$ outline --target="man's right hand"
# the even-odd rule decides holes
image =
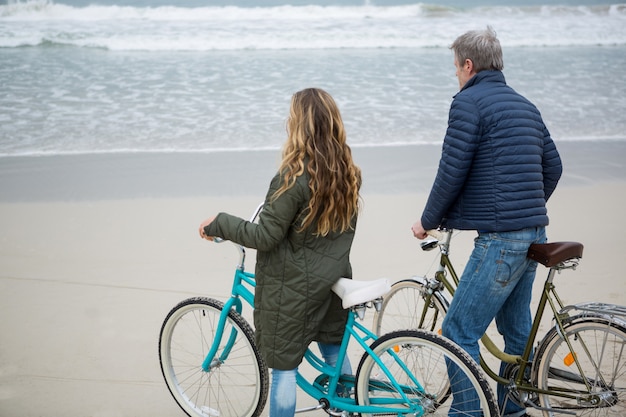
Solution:
[[[414,237],[421,240],[426,238],[428,236],[426,232],[421,223],[421,220],[418,220],[411,228],[411,229],[413,233]]]

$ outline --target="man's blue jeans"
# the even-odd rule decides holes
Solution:
[[[532,315],[530,309],[532,290],[537,264],[527,258],[528,247],[533,243],[544,243],[546,239],[544,226],[511,232],[480,233],[474,242],[474,249],[466,266],[442,326],[443,335],[457,343],[479,363],[479,347],[478,342],[491,322],[495,318],[499,333],[503,335],[506,354],[519,355],[523,353],[532,325]],[[469,387],[469,382],[465,377],[461,382],[451,366],[448,370],[453,388],[453,407],[450,412],[449,416],[464,415],[482,415],[478,412],[463,415],[462,411],[477,410],[468,404],[476,401],[475,393],[463,391],[463,386]],[[506,388],[498,383],[498,399],[500,407],[504,407],[504,415],[513,417],[524,414],[524,409],[509,401],[505,401]],[[502,364],[500,371],[502,373],[506,364]]]
[[[270,417],[294,417],[296,406],[296,381],[297,369],[285,370],[272,369],[272,383],[270,397]],[[318,343],[319,348],[323,358],[328,365],[333,366],[337,363],[340,349],[340,345]],[[349,360],[346,356],[342,366],[341,373],[345,375],[352,375],[352,370]]]

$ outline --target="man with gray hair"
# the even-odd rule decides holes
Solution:
[[[523,353],[531,328],[530,302],[537,263],[525,257],[530,244],[546,242],[545,227],[548,223],[546,202],[555,189],[563,171],[560,156],[537,108],[529,101],[507,85],[503,73],[502,49],[493,28],[468,32],[458,37],[451,46],[460,90],[454,97],[449,114],[449,120],[437,174],[421,218],[411,228],[417,239],[425,239],[427,230],[440,227],[477,231],[473,250],[443,323],[443,334],[461,346],[478,362],[479,358],[478,341],[494,318],[499,332],[503,335],[506,353],[517,356]],[[452,415],[481,415],[480,411],[469,406],[473,399],[454,386]],[[525,407],[506,398],[506,387],[498,384],[499,405],[506,417],[526,416]],[[506,367],[503,362],[500,372]]]

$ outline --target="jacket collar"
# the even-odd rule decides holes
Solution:
[[[499,70],[483,70],[473,76],[463,87],[459,92],[463,91],[477,84],[484,82],[498,82],[506,84],[505,78],[503,73]]]

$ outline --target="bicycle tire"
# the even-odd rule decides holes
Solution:
[[[577,416],[594,416],[617,417],[626,415],[626,328],[603,317],[575,316],[564,323],[565,335],[573,346],[576,357],[578,359],[590,389],[588,389],[561,332],[555,326],[547,333],[537,351],[533,373],[534,383],[541,389],[558,389],[571,390],[584,394],[590,393],[597,394],[598,404],[594,405],[586,401],[582,401],[544,394],[539,396],[541,407],[550,408],[557,411],[546,410],[542,413],[546,417],[561,415],[558,410],[575,411]]]
[[[448,303],[441,293],[436,292],[432,294],[427,306],[426,299],[429,294],[425,284],[414,279],[408,279],[394,283],[389,293],[384,297],[380,311],[375,313],[373,331],[379,336],[400,329],[426,329],[440,334],[442,322],[448,307]],[[426,311],[422,321],[422,315],[426,306]]]
[[[370,347],[373,351],[384,363],[398,383],[403,385],[403,391],[413,404],[418,404],[422,409],[410,410],[408,404],[403,404],[407,409],[407,415],[447,416],[458,411],[459,415],[493,417],[499,416],[497,401],[486,377],[473,359],[460,347],[448,339],[426,330],[402,330],[389,333],[376,340]],[[360,361],[356,376],[356,400],[358,405],[369,405],[401,397],[400,393],[388,383],[388,379],[374,359],[366,352]],[[457,371],[454,377],[465,376],[472,386],[464,392],[472,392],[476,403],[468,410],[460,410],[453,405],[447,366],[454,366]],[[385,360],[385,356],[391,358],[388,352],[391,348],[420,383],[422,388],[411,382],[411,376],[394,360]]]
[[[243,317],[234,310],[229,311],[224,331],[224,340],[236,330],[236,340],[227,359],[206,373],[201,367],[214,339],[219,319],[224,306],[222,302],[208,298],[198,297],[182,301],[169,312],[162,325],[159,341],[159,357],[162,373],[170,393],[181,408],[188,416],[195,417],[226,416],[255,417],[260,415],[266,403],[269,389],[269,374],[268,369],[255,344],[253,330]]]

